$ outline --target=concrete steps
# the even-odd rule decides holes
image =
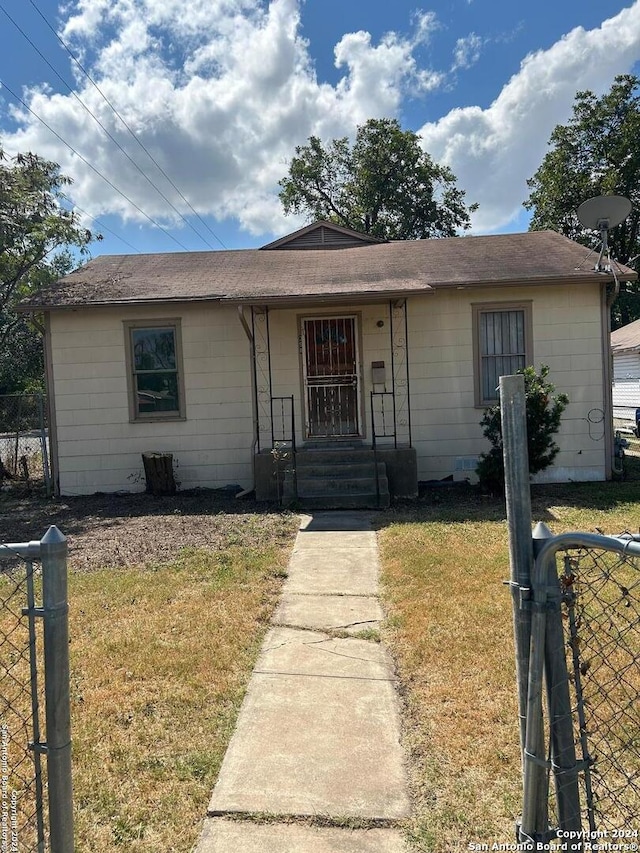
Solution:
[[[302,508],[313,509],[377,508],[390,506],[389,487],[385,462],[378,462],[376,467],[376,458],[373,450],[358,445],[316,446],[299,450],[295,453],[295,465],[285,475],[283,495],[284,501],[296,501]]]

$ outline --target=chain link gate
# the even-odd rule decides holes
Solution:
[[[2,667],[0,671],[0,721],[2,744],[2,801],[0,849],[4,853],[20,849],[27,851],[43,851],[45,843],[41,754],[29,748],[30,744],[40,742],[39,721],[39,709],[40,695],[36,657],[36,625],[33,616],[25,616],[25,610],[32,614],[35,608],[34,561],[20,561],[16,567],[4,573],[1,581],[0,646],[2,653]]]
[[[583,824],[592,834],[621,832],[625,827],[630,831],[640,815],[640,559],[615,551],[585,548],[566,552],[562,561],[564,570],[560,578],[570,686],[573,699],[576,748],[583,765],[580,788]]]
[[[73,853],[73,833],[69,691],[68,612],[66,585],[66,538],[52,526],[42,540],[25,543],[0,545],[0,558],[8,562],[0,576],[0,853]]]
[[[523,814],[519,832],[521,840],[538,845],[557,835],[568,850],[592,849],[595,839],[606,839],[610,843],[637,843],[640,832],[637,822],[640,811],[640,553],[640,537],[627,534],[617,537],[580,533],[553,535],[542,523],[534,530],[534,550],[537,554],[532,573],[530,595],[523,599],[532,609],[524,763]],[[542,709],[542,683],[546,687],[548,716],[545,722]]]
[[[500,385],[511,574],[523,777],[522,816],[515,829],[519,850],[640,850],[640,535],[607,536],[588,533],[564,533],[556,536],[542,523],[531,534],[531,507],[527,453],[524,383],[522,376],[500,377]]]

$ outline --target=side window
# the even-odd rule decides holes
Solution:
[[[481,306],[473,306],[476,406],[490,406],[498,402],[499,376],[514,374],[533,362],[532,351],[532,336],[531,303],[512,305],[501,304]]]
[[[185,417],[182,369],[180,321],[125,322],[125,327],[131,420],[155,420]]]

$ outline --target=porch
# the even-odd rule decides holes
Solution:
[[[417,492],[417,458],[412,443],[406,299],[349,306],[322,306],[320,310],[253,305],[241,318],[251,343],[255,433],[254,458],[256,497],[261,500],[280,500],[314,508],[388,507],[391,496],[414,496]]]

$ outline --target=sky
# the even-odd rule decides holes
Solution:
[[[521,205],[528,195],[527,181],[542,162],[553,127],[570,119],[576,91],[588,89],[599,95],[609,90],[616,74],[640,73],[640,0],[538,0],[534,3],[507,0],[270,0],[43,0],[0,0],[0,142],[6,154],[31,151],[56,162],[73,181],[66,194],[87,227],[104,235],[90,247],[92,255],[257,247],[306,224],[305,219],[283,216],[277,187],[298,147],[314,134],[327,143],[338,137],[351,137],[368,118],[393,118],[420,136],[422,146],[437,162],[450,166],[469,203],[478,203],[470,234],[488,234],[527,230],[528,215]]]

